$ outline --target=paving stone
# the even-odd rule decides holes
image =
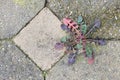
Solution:
[[[119,68],[120,60],[120,48],[119,50],[120,45],[120,41],[109,41],[106,46],[95,46],[96,50],[97,50],[96,53],[97,55],[95,57],[95,63],[93,65],[89,65],[86,60],[83,59],[83,57],[77,57],[77,59],[76,63],[72,65],[68,65],[67,62],[67,58],[68,60],[67,56],[69,55],[67,55],[50,70],[47,75],[46,80],[120,80],[120,66]]]
[[[1,42],[0,40],[0,80],[44,80],[42,74],[42,72],[28,59],[17,47],[10,42],[8,41],[3,41]]]
[[[102,24],[102,25],[101,29],[94,33],[92,37],[94,38],[98,36],[101,38],[107,38],[105,39],[111,38],[120,39],[120,7],[119,3],[120,5],[120,0],[73,0],[75,1],[71,0],[48,0],[48,4],[46,5],[60,18],[58,19],[62,19],[62,18],[67,16],[75,20],[76,20],[79,15],[82,15],[86,21],[88,25],[93,22],[95,18],[99,18],[101,20]]]
[[[20,46],[23,51],[31,58],[44,70],[50,69],[53,64],[57,61],[58,61],[61,56],[63,56],[63,50],[61,50],[59,51],[54,49],[54,47],[55,43],[59,41],[62,36],[63,38],[64,33],[60,28],[61,23],[55,15],[54,17],[54,14],[47,8],[45,8],[30,22],[31,23],[27,25],[20,33],[20,34],[16,35],[18,36],[14,38],[15,43],[19,46]]]
[[[6,0],[0,0],[0,39],[7,38],[9,38],[16,34],[21,28],[25,26],[25,24],[31,20],[44,6],[45,2],[45,0],[10,0],[4,1]]]

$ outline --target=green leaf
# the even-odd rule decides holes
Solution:
[[[71,37],[72,36],[68,35],[67,34],[66,39],[70,39]]]
[[[79,49],[83,48],[82,41],[80,39],[80,43],[75,46],[75,48]]]
[[[87,45],[86,48],[86,55],[90,57],[91,55],[92,57],[93,50],[91,46]]]
[[[82,30],[81,30],[84,35],[87,31],[87,25],[85,24],[81,26]]]
[[[71,38],[71,37],[72,36],[68,35],[66,36],[65,36],[61,38],[61,42],[63,42],[63,43],[67,41],[67,40]]]
[[[63,43],[67,41],[66,35],[65,37],[63,37],[61,38],[61,42],[63,42]]]
[[[77,44],[75,47],[75,48],[80,49],[83,47],[82,44]]]
[[[82,16],[78,16],[78,21],[77,19],[78,24],[82,24],[81,23],[83,20]]]

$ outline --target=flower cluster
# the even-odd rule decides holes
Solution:
[[[104,39],[100,39],[94,40],[90,39],[86,39],[86,37],[96,30],[100,28],[101,24],[100,20],[98,19],[97,19],[89,26],[87,26],[87,25],[83,18],[81,17],[83,16],[78,16],[78,18],[77,23],[72,20],[69,18],[64,18],[62,21],[63,24],[61,24],[61,29],[65,31],[68,35],[61,38],[61,41],[55,44],[55,49],[63,49],[64,46],[66,48],[65,53],[69,54],[68,59],[68,63],[71,64],[75,63],[76,59],[76,56],[82,53],[87,59],[89,64],[92,64],[94,61],[94,52],[92,46],[89,44],[92,42],[94,42],[99,45],[105,45],[106,43]]]

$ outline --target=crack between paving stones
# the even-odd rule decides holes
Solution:
[[[44,8],[44,7],[39,11],[38,12],[34,17],[31,17],[33,18],[29,20],[18,32],[14,35],[13,36],[12,38],[16,37],[25,27],[27,27],[28,24],[40,13]]]
[[[48,2],[49,1],[45,0],[45,4],[44,7],[46,7],[48,3]]]
[[[44,80],[46,80],[46,73],[48,72],[44,71],[43,74]]]
[[[44,7],[37,12],[36,15],[31,18],[19,31],[11,37],[2,39],[0,39],[1,42],[1,40],[12,39],[18,35],[30,22],[43,10],[46,6],[47,2],[47,0],[45,0],[45,2]]]
[[[110,38],[104,39],[106,38],[101,38],[99,39],[103,39],[107,41],[120,41],[120,39]],[[13,40],[16,36],[9,38],[0,39],[0,41],[13,41]],[[98,40],[96,38],[86,38],[89,39]]]
[[[17,45],[16,45],[14,41],[11,40],[12,43],[24,54],[26,58],[27,58],[39,69],[42,73],[42,77],[43,75],[44,80],[46,80],[46,73],[45,75],[46,71],[42,70],[30,57]]]
[[[53,64],[50,69],[46,70],[46,73],[47,75],[49,71],[59,62],[68,54],[64,54],[64,55],[60,57],[60,59]]]
[[[5,39],[0,39],[0,41],[12,41],[12,38],[3,38]]]
[[[54,15],[60,20],[58,21],[61,21],[59,17],[57,15],[50,7],[49,9],[49,2],[48,4],[47,0],[46,1],[46,6],[53,14]]]
[[[100,38],[98,39],[103,39],[107,41],[120,41],[120,39],[110,38]],[[85,38],[88,39],[97,40],[97,38]]]

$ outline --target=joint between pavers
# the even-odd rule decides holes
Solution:
[[[7,40],[7,41],[11,41],[11,43],[17,47],[25,56],[27,58],[39,69],[42,73],[43,80],[46,80],[46,75],[47,71],[42,70],[30,57],[17,45],[16,45],[14,41],[10,39],[11,40]]]
[[[120,39],[110,38],[100,38],[98,39],[103,39],[107,41],[120,41]],[[97,38],[85,38],[88,39],[97,40]]]
[[[44,80],[46,80],[46,77],[47,71],[43,71],[42,73]]]
[[[48,2],[49,1],[45,0],[45,4],[44,7],[47,7]]]
[[[49,8],[48,4],[49,4],[47,1],[46,6],[48,8],[58,19],[59,21],[60,19],[54,11],[50,8]]]
[[[8,38],[0,39],[0,41],[12,41],[20,32],[19,33],[10,38]],[[112,38],[101,38],[99,39],[103,39],[107,41],[120,41],[120,39]],[[91,39],[96,40],[96,38],[88,38],[86,39]]]
[[[3,38],[5,39],[0,39],[0,41],[12,41],[12,38]]]
[[[12,38],[16,37],[28,24],[41,12],[44,8],[44,7],[39,11],[38,12],[33,18],[32,16],[32,19],[27,22],[15,35],[14,34]]]
[[[39,69],[42,73],[43,79],[46,80],[46,74],[47,72],[43,70],[31,59],[18,45],[16,45],[14,41],[11,42],[23,53],[26,57],[27,58]]]
[[[12,39],[18,35],[30,22],[43,10],[46,6],[45,7],[46,3],[45,3],[43,8],[37,12],[35,16],[33,17],[24,25],[23,26],[17,33],[10,37],[6,38],[0,39],[0,41],[3,40]]]
[[[35,65],[40,71],[44,72],[44,70],[42,70],[31,58],[21,49],[18,45],[17,46],[13,40],[12,43],[24,54],[34,65],[35,63]]]
[[[63,56],[64,58],[66,54],[64,54],[64,55],[60,57],[60,59],[53,64],[50,69],[46,70],[47,73],[59,62],[63,59]]]
[[[47,73],[48,75],[50,71],[53,67],[54,69],[55,64],[56,66],[58,62],[59,63],[66,55],[65,53],[61,58],[60,56],[60,59],[51,66],[51,68],[45,71],[44,72],[43,74],[44,80],[46,80]]]

